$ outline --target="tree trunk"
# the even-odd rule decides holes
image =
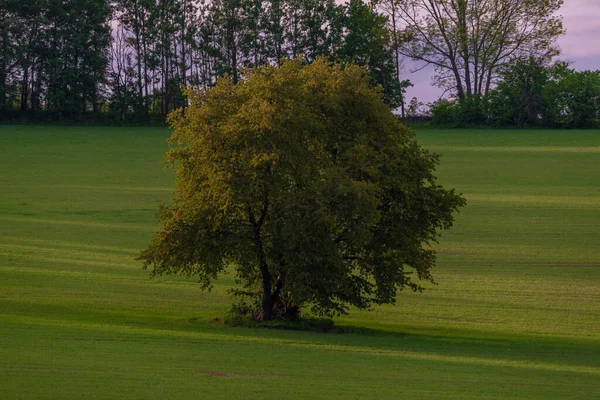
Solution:
[[[470,96],[473,94],[472,85],[470,65],[471,58],[469,46],[469,36],[466,16],[467,10],[467,5],[466,1],[458,1],[455,6],[456,17],[458,25],[459,45],[458,44],[459,53],[463,60],[464,76],[464,82],[466,90],[466,94]]]
[[[237,46],[235,38],[235,33],[234,29],[231,24],[228,28],[228,37],[230,53],[231,66],[232,70],[232,76],[234,84],[237,84],[239,78],[238,73],[238,61]]]
[[[6,86],[7,74],[6,74],[4,69],[0,69],[0,110],[4,110],[6,106]]]
[[[29,98],[29,66],[24,66],[23,69],[23,75],[21,85],[21,101],[20,108],[21,112],[23,112],[27,111],[28,102]]]
[[[8,56],[8,29],[0,25],[0,33],[2,41],[2,56],[0,56],[0,110],[3,110],[6,106],[6,84],[8,77],[7,71],[6,71],[8,63],[6,59]]]
[[[249,209],[248,217],[253,230],[254,243],[256,250],[256,254],[262,279],[262,290],[261,313],[258,318],[261,321],[267,321],[272,319],[275,301],[283,284],[282,276],[278,276],[276,287],[274,292],[272,292],[273,278],[271,274],[265,253],[261,231],[269,209],[269,196],[267,186],[267,180],[271,174],[271,166],[267,165],[265,176],[264,198],[261,211],[257,219],[253,211]]]
[[[186,59],[187,61],[186,46],[186,15],[185,10],[186,5],[184,3],[183,7],[183,11],[181,31],[181,82],[184,87],[187,86],[187,76]]]
[[[141,102],[142,106],[142,110],[144,114],[148,114],[148,88],[149,84],[148,82],[149,78],[148,69],[148,47],[147,38],[148,32],[145,23],[145,18],[143,15],[141,19],[142,23],[142,49],[143,71],[143,97]]]
[[[492,81],[492,74],[493,72],[491,68],[488,70],[486,84],[485,89],[485,93],[484,93],[486,96],[490,89]]]
[[[396,76],[399,83],[401,81],[400,72],[399,48],[397,26],[396,5],[393,0],[391,3],[392,31],[393,37],[394,53],[396,68]],[[400,102],[401,111],[401,115],[402,119],[405,119],[405,104],[404,87],[402,87]]]
[[[39,94],[40,90],[38,87],[39,83],[39,73],[40,75],[39,68],[36,73],[36,65],[35,60],[32,67],[31,84],[31,112],[35,112],[39,111]]]
[[[142,41],[145,35],[144,28],[144,22],[143,11],[137,1],[136,3],[135,1],[134,8],[131,12],[133,15],[133,20],[132,22],[133,26],[134,42],[136,65],[137,72],[136,81],[137,98],[136,103],[136,112],[139,113],[144,109],[144,104],[143,87],[142,62],[146,63],[142,51]]]
[[[261,305],[261,313],[259,317],[260,321],[270,321],[273,317],[273,308],[274,304],[272,295],[271,294],[271,281],[272,279],[267,267],[266,263],[263,265],[261,265],[261,272],[263,280],[263,291]]]
[[[464,89],[463,86],[460,74],[460,72],[454,61],[452,61],[452,70],[454,74],[456,82],[457,94],[458,98],[462,101],[465,97]]]
[[[261,223],[256,221],[252,212],[250,215],[250,219],[254,232],[254,240],[257,252],[262,280],[262,289],[261,312],[258,320],[265,321],[271,320],[273,316],[273,309],[274,303],[271,291],[272,283],[272,277],[267,264],[264,252],[260,230],[261,230]]]

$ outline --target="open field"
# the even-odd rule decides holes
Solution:
[[[165,129],[0,126],[0,390],[0,399],[135,399],[328,398],[361,399],[600,399],[600,131],[528,131],[422,130],[417,135],[426,146],[443,155],[439,175],[442,183],[463,192],[470,203],[457,218],[456,226],[441,238],[438,266],[434,274],[439,283],[421,294],[400,293],[397,304],[336,319],[336,324],[348,327],[355,333],[331,334],[229,328],[209,322],[227,311],[230,301],[225,291],[234,281],[225,276],[210,293],[201,292],[194,280],[168,276],[152,280],[134,259],[150,239],[157,205],[169,199],[173,175],[160,167],[168,133]]]

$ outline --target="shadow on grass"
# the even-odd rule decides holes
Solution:
[[[397,325],[380,329],[353,325],[334,325],[331,320],[311,320],[298,325],[271,323],[269,327],[261,324],[249,327],[233,327],[226,325],[222,320],[200,317],[182,319],[171,316],[131,310],[82,309],[78,307],[33,304],[24,302],[4,301],[3,308],[2,324],[18,329],[35,327],[37,333],[44,336],[44,331],[53,332],[59,337],[69,338],[80,337],[86,340],[110,340],[122,342],[172,342],[193,347],[208,341],[225,345],[257,346],[257,352],[262,347],[279,347],[300,348],[306,351],[324,351],[395,357],[436,362],[448,362],[459,364],[551,370],[600,375],[600,342],[596,338],[578,339],[533,335],[521,335],[488,331],[451,328],[418,327]]]

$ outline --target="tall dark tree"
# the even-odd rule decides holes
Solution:
[[[366,66],[374,82],[382,86],[384,90],[384,99],[390,107],[395,108],[401,105],[403,88],[398,78],[389,29],[386,24],[387,18],[379,14],[368,5],[359,0],[350,0],[342,20],[345,33],[344,39],[337,52],[337,57],[341,60],[359,65]]]
[[[152,11],[155,6],[154,0],[116,0],[115,5],[117,20],[120,26],[124,28],[122,32],[126,38],[126,41],[135,53],[133,60],[135,64],[136,74],[137,101],[136,110],[139,114],[147,112],[150,78],[148,70],[150,38],[150,30],[154,28]]]
[[[4,0],[0,7],[0,46],[3,50],[0,56],[0,106],[4,107],[8,98],[6,88],[10,86],[18,101],[11,101],[11,107],[25,111],[30,109],[36,111],[40,110],[42,106],[48,110],[56,110],[62,112],[77,112],[98,109],[106,70],[110,40],[109,21],[112,10],[106,0],[65,1],[53,0],[24,0],[20,1]]]
[[[107,76],[108,82],[111,92],[109,99],[110,112],[123,121],[127,121],[128,115],[135,112],[139,103],[136,82],[136,77],[133,59],[133,52],[126,42],[126,35],[123,27],[118,27],[113,34],[113,41],[109,55],[109,70]]]
[[[576,128],[587,128],[600,126],[600,70],[592,71],[576,71],[568,66],[566,62],[558,62],[549,69],[550,80],[544,88],[544,118],[547,125],[555,127]]]
[[[284,16],[286,0],[263,0],[264,10],[261,19],[264,30],[265,38],[265,54],[270,64],[275,65],[279,65],[282,59],[287,56],[285,49],[285,37]]]
[[[8,0],[0,0],[0,111],[6,107],[6,104],[9,81],[9,77],[17,63],[16,61],[14,32],[18,23],[17,1]]]
[[[500,81],[497,87],[488,93],[489,111],[489,117],[493,123],[502,125],[506,124],[519,126],[538,124],[543,115],[544,101],[543,97],[544,89],[548,82],[549,76],[547,65],[541,60],[531,57],[527,59],[519,59],[504,67],[500,74]]]
[[[400,48],[404,43],[406,39],[402,33],[400,14],[399,6],[406,0],[373,0],[372,3],[376,8],[377,10],[381,10],[384,14],[388,16],[388,24],[391,36],[391,44],[394,54],[394,61],[396,65],[396,69],[397,79],[400,83],[401,91],[400,108],[402,117],[406,118],[405,102],[406,104],[405,97],[406,88],[412,86],[410,80],[402,78],[401,73],[403,65],[402,58],[404,57],[400,52]]]
[[[212,22],[215,29],[215,45],[218,52],[219,59],[216,67],[219,75],[226,73],[230,74],[236,83],[239,78],[239,69],[243,64],[240,46],[244,32],[243,9],[241,7],[243,0],[214,0],[210,9]]]
[[[100,87],[104,81],[108,60],[108,47],[110,43],[110,30],[108,25],[111,9],[105,0],[90,0],[82,1],[68,0],[66,4],[64,0],[48,0],[47,17],[48,28],[45,33],[49,51],[46,55],[47,103],[48,109],[61,112],[75,113],[93,110],[97,110],[100,97]]]

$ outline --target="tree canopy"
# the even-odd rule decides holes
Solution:
[[[174,130],[165,162],[177,170],[173,203],[160,207],[159,218],[164,224],[140,258],[154,275],[177,273],[198,277],[204,288],[210,288],[213,281],[231,265],[243,287],[237,293],[249,295],[255,302],[255,308],[248,310],[256,320],[268,320],[280,315],[293,315],[306,306],[319,315],[346,313],[350,305],[365,308],[371,305],[394,302],[398,290],[405,288],[420,290],[419,280],[434,281],[430,271],[435,262],[435,251],[428,245],[436,240],[440,229],[449,229],[453,222],[453,213],[466,203],[456,192],[439,187],[433,173],[439,157],[423,149],[381,100],[381,90],[370,85],[367,70],[353,65],[339,66],[322,58],[307,66],[298,60],[287,61],[280,67],[266,66],[245,71],[236,85],[230,77],[221,78],[211,90],[189,90],[189,108],[171,113],[170,120]]]

